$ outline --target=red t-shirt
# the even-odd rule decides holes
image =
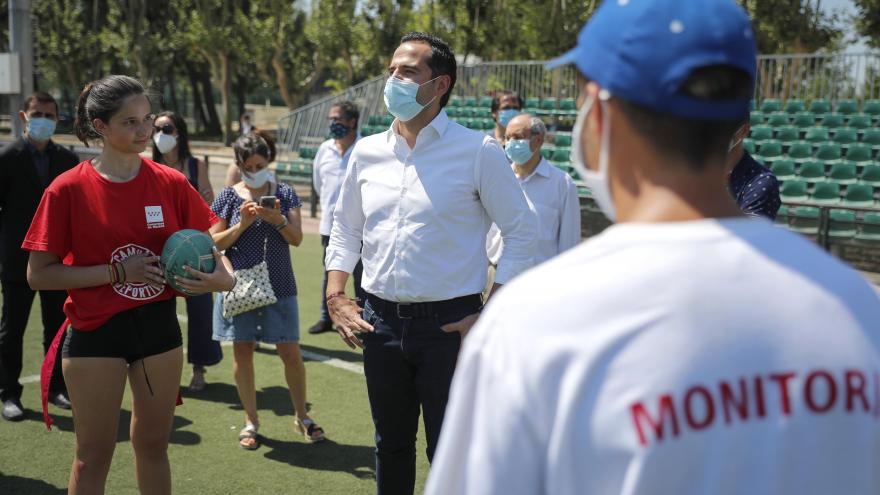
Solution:
[[[88,160],[57,177],[46,190],[22,246],[24,250],[52,252],[62,258],[64,264],[74,266],[104,265],[123,260],[134,254],[161,255],[164,243],[171,234],[182,229],[208,230],[218,219],[182,173],[143,158],[140,170],[135,178],[125,183],[116,183],[109,181],[96,172]],[[93,330],[118,313],[141,305],[174,297],[173,290],[168,285],[158,291],[146,284],[127,283],[68,290],[69,296],[63,309],[75,329]]]

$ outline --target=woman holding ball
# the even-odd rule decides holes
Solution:
[[[64,309],[70,323],[63,336],[62,369],[69,389],[74,418],[76,449],[68,486],[69,494],[103,493],[115,446],[122,398],[127,380],[132,394],[131,440],[135,455],[138,487],[141,493],[160,494],[171,493],[171,477],[167,449],[182,370],[181,331],[176,318],[174,292],[166,284],[157,261],[167,238],[180,229],[189,228],[206,231],[218,220],[182,174],[139,156],[150,141],[155,117],[142,83],[130,77],[114,75],[89,83],[78,98],[75,129],[82,142],[102,140],[104,148],[97,158],[84,162],[58,177],[46,190],[22,248],[29,250],[28,281],[35,290],[67,290],[69,294]],[[193,281],[178,281],[190,293],[230,290],[234,285],[230,262],[216,252],[217,267],[211,275],[190,270]]]

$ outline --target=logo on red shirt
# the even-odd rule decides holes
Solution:
[[[147,224],[148,229],[162,228],[165,226],[164,222],[164,218],[161,206],[145,206],[145,212]]]
[[[154,298],[158,296],[164,292],[164,287],[157,289],[145,283],[130,283],[112,285],[115,292],[123,297],[134,300],[146,300]],[[114,250],[111,256],[111,263],[123,261],[129,257],[135,255],[156,256],[151,250],[142,246],[134,244],[128,244]],[[161,216],[161,210],[159,214]]]

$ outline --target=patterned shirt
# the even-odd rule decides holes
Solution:
[[[283,237],[272,225],[257,218],[225,252],[235,270],[251,268],[264,260],[264,248],[272,288],[278,298],[295,296],[297,292],[290,256],[289,245]],[[240,207],[246,201],[236,193],[232,187],[225,187],[217,197],[211,207],[217,216],[227,222],[227,226],[232,226],[241,222]],[[286,184],[279,184],[275,196],[280,199],[280,212],[286,216],[289,210],[301,207],[301,202],[294,190]]]
[[[743,156],[731,172],[728,186],[730,193],[737,202],[743,212],[752,216],[762,216],[774,221],[781,204],[778,180],[768,168],[757,162],[745,151]]]

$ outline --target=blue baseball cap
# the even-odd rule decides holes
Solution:
[[[749,114],[750,98],[740,100],[710,101],[693,98],[680,91],[682,84],[694,70],[711,65],[727,65],[741,70],[749,75],[754,88],[757,52],[754,33],[748,15],[732,0],[605,0],[578,35],[577,46],[546,65],[549,69],[573,63],[581,73],[617,97],[661,112],[695,120],[740,120]]]

